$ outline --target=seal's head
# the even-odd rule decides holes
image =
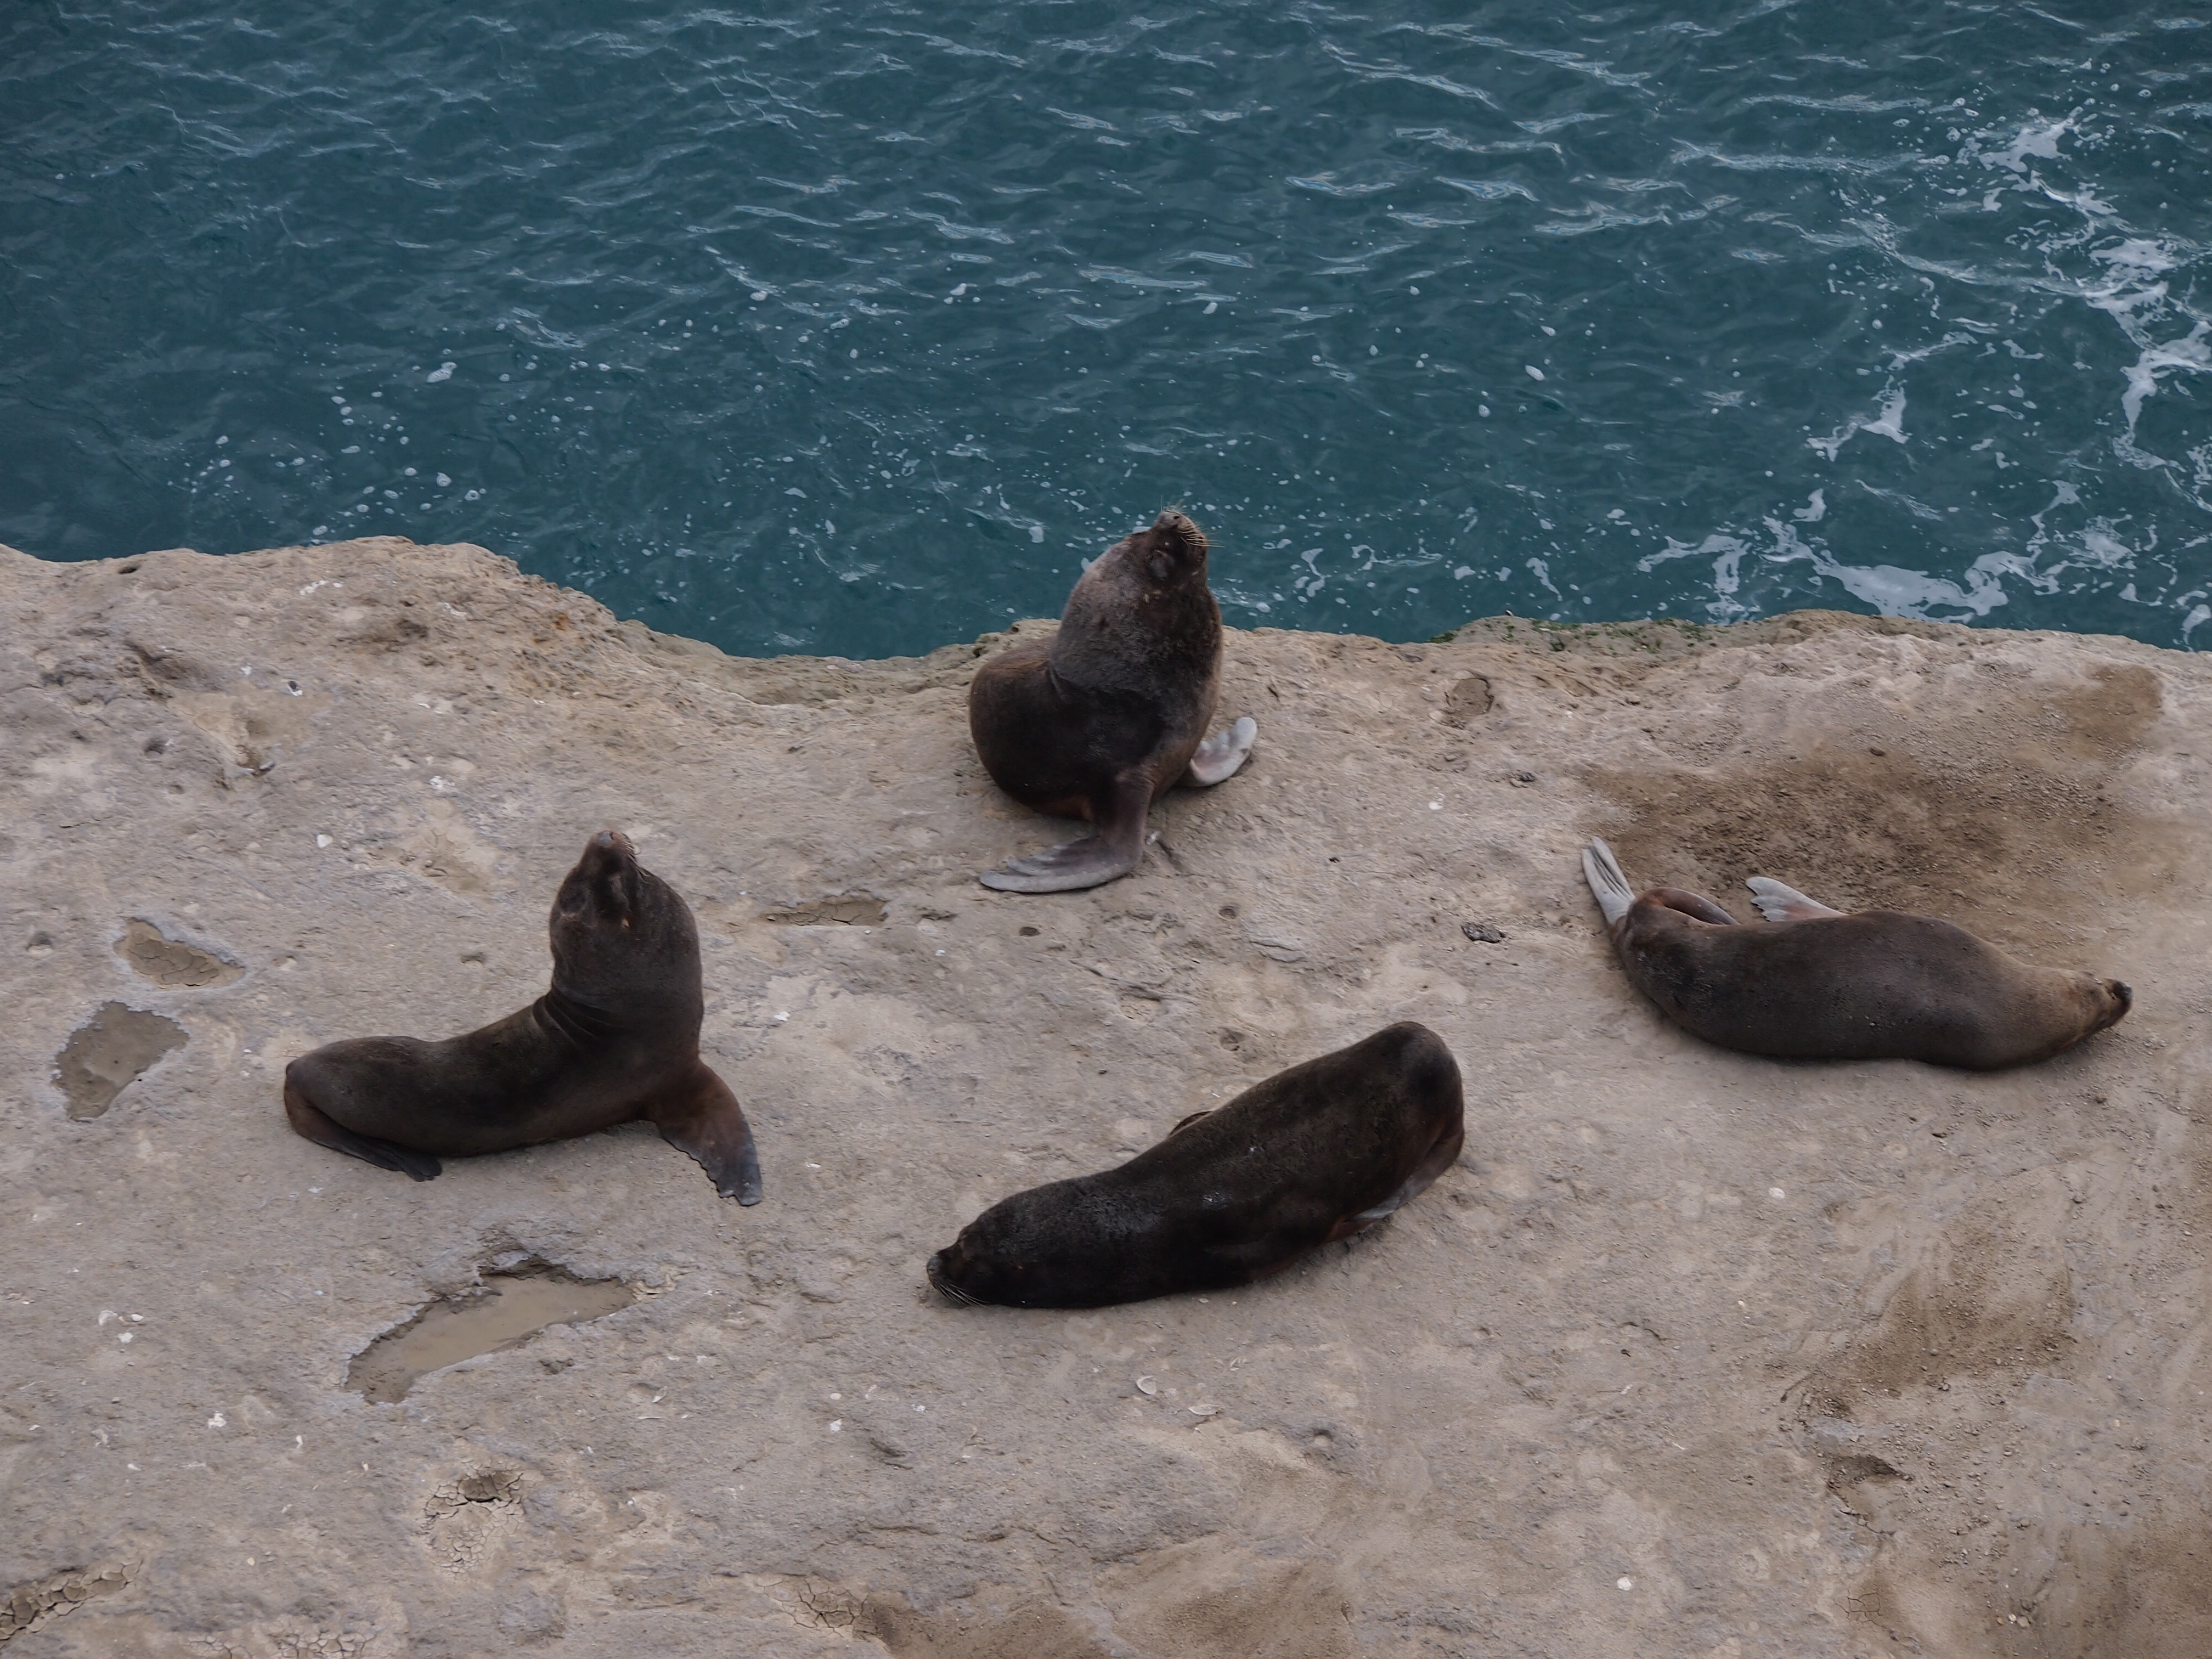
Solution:
[[[953,1244],[931,1256],[925,1269],[932,1285],[955,1303],[1017,1306],[1091,1306],[1129,1298],[1121,1285],[1126,1244],[1142,1229],[1092,1182],[1080,1177],[1017,1193],[991,1206],[963,1229]]]
[[[1173,508],[1162,511],[1152,526],[1131,535],[1109,550],[1107,557],[1124,562],[1131,571],[1139,573],[1146,585],[1158,588],[1177,587],[1206,583],[1208,543],[1203,532],[1185,514]]]
[[[697,1020],[701,1000],[698,941],[695,925],[684,899],[640,864],[629,837],[610,829],[593,836],[558,890],[550,919],[554,992],[568,1000],[633,1019],[641,1017]]]
[[[1018,1305],[1023,1300],[1022,1289],[1030,1265],[1018,1218],[1006,1214],[1008,1205],[1004,1200],[969,1224],[951,1246],[930,1256],[925,1269],[933,1287],[962,1306],[984,1304]]]
[[[2084,972],[2058,969],[2031,969],[2035,1024],[2044,1039],[2029,1058],[2042,1059],[2063,1051],[2122,1020],[2134,1003],[2132,988],[2123,981]]]
[[[2091,1010],[2091,1018],[2085,1035],[2103,1030],[2118,1022],[2132,1008],[2133,994],[2130,986],[2116,979],[2101,979],[2085,975],[2084,993]]]
[[[962,1305],[972,1305],[978,1300],[962,1288],[960,1279],[967,1266],[964,1253],[957,1242],[951,1249],[933,1254],[926,1264],[926,1273],[933,1287],[950,1299]]]

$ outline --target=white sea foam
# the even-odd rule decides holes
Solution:
[[[1845,442],[1860,431],[1887,437],[1901,445],[1908,441],[1901,423],[1908,395],[1902,386],[1893,381],[1885,389],[1877,415],[1871,420],[1854,419],[1826,439],[1808,437],[1807,445],[1832,462]]]
[[[1890,564],[1856,565],[1837,557],[1826,540],[1802,534],[1799,526],[1820,522],[1829,515],[1825,491],[1814,491],[1805,508],[1790,510],[1789,523],[1778,515],[1761,518],[1762,535],[1723,528],[1691,544],[1669,537],[1665,548],[1638,561],[1638,570],[1647,573],[1661,564],[1685,558],[1711,558],[1713,599],[1705,608],[1716,621],[1727,622],[1756,614],[1761,607],[1740,598],[1747,561],[1776,565],[1803,564],[1882,615],[1957,621],[1984,617],[2008,603],[2008,580],[2046,594],[2059,591],[2058,574],[2069,562],[2093,563],[2107,569],[2131,568],[2137,551],[2119,539],[2112,526],[2100,522],[2065,549],[2069,556],[2052,566],[2039,566],[2037,553],[2057,538],[2046,538],[2021,552],[1996,551],[1976,557],[1957,580]],[[1924,512],[1929,509],[1895,491],[1871,492]],[[2061,500],[2079,501],[2070,486],[2061,486]]]
[[[2196,372],[2212,370],[2212,343],[2207,341],[2208,323],[2199,319],[2185,337],[2160,344],[2146,345],[2136,362],[2125,370],[2127,388],[2121,399],[2130,436],[2134,434],[2143,401],[2157,391],[2159,374],[2178,369]]]
[[[2058,139],[2075,130],[2069,118],[2038,125],[2032,123],[2021,129],[2010,144],[2002,150],[1982,152],[1979,158],[1984,166],[2002,167],[2018,175],[2027,175],[2030,158],[2055,159],[2058,156]]]

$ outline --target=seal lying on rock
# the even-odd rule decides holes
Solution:
[[[292,1127],[307,1139],[422,1181],[441,1174],[440,1156],[470,1156],[575,1136],[642,1118],[705,1168],[723,1195],[750,1206],[763,1195],[753,1135],[737,1098],[698,1055],[703,1006],[700,950],[693,917],[683,897],[639,864],[628,836],[605,830],[593,837],[558,891],[549,924],[554,967],[550,991],[532,1005],[475,1032],[437,1042],[392,1036],[334,1042],[295,1059],[286,1069],[283,1099]]]
[[[1021,1192],[992,1206],[926,1264],[930,1283],[955,1301],[1029,1307],[1095,1307],[1174,1293],[1231,1289],[1283,1268],[1317,1246],[1360,1232],[1426,1188],[1456,1158],[1464,1138],[1461,1073],[1443,1040],[1419,1024],[1400,1023],[1350,1047],[1279,1073],[1218,1109],[1183,1120],[1163,1141],[1118,1168]]]
[[[1014,647],[985,662],[970,684],[969,719],[975,746],[990,775],[1010,796],[1042,812],[1089,820],[1096,833],[981,875],[983,884],[1004,890],[1051,893],[1096,886],[1133,869],[1140,860],[1148,807],[1178,782],[1206,787],[1229,778],[1245,763],[1257,732],[1254,720],[1241,717],[1228,732],[1204,741],[1217,699],[1222,645],[1219,611],[1206,580],[1207,539],[1188,517],[1172,510],[1109,550],[1078,580],[1054,638]]]
[[[1634,894],[1607,843],[1595,839],[1583,854],[1583,869],[1630,981],[1669,1018],[1692,1033],[1724,1047],[1777,1057],[1841,1059],[1906,1058],[1983,1071],[2045,1060],[2122,1018],[2133,1001],[2127,984],[2078,972],[2024,965],[1954,924],[1932,917],[1881,909],[1839,913],[1768,877],[1747,882],[1767,927],[1742,926],[1709,897],[1668,886]]]

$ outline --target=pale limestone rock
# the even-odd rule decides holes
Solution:
[[[1230,635],[1221,715],[1258,719],[1253,763],[1218,790],[1170,797],[1138,874],[1075,896],[994,895],[973,876],[1054,836],[982,778],[964,726],[965,677],[1006,635],[899,661],[741,660],[641,628],[478,549],[374,540],[215,558],[184,550],[67,566],[0,550],[0,1051],[10,1078],[0,1189],[0,1598],[21,1592],[7,1659],[60,1654],[1180,1656],[2204,1653],[2208,1635],[2203,1250],[2211,1240],[2204,862],[2212,678],[2196,658],[2120,641],[1802,614],[1731,629],[1486,622],[1425,647],[1266,630]],[[1006,1191],[1109,1164],[1270,1072],[1410,1017],[1452,1043],[1469,1085],[1463,1162],[1389,1223],[1251,1291],[1078,1315],[949,1308],[924,1291],[921,1261]],[[278,1103],[284,1062],[320,1042],[388,1030],[441,1036],[505,1014],[543,989],[550,897],[589,834],[612,824],[695,906],[706,947],[706,1049],[757,1127],[768,1198],[740,1210],[644,1127],[449,1166],[421,1186],[296,1139]],[[1703,886],[1749,919],[1742,879],[1768,873],[1830,902],[1939,911],[2021,955],[2126,978],[2139,999],[2122,1026],[2038,1069],[1972,1077],[1906,1064],[1786,1065],[1713,1050],[1662,1023],[1614,968],[1575,858],[1597,832],[1638,882]],[[426,1376],[397,1405],[347,1391],[352,1357],[429,1300],[529,1259],[651,1291],[623,1310]],[[73,1032],[114,1001],[185,1031],[97,1117],[73,1120],[52,1068]],[[243,973],[145,971],[152,939]]]

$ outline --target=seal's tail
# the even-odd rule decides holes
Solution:
[[[1609,846],[1601,838],[1594,838],[1581,855],[1584,875],[1609,927],[1626,915],[1636,896]]]

